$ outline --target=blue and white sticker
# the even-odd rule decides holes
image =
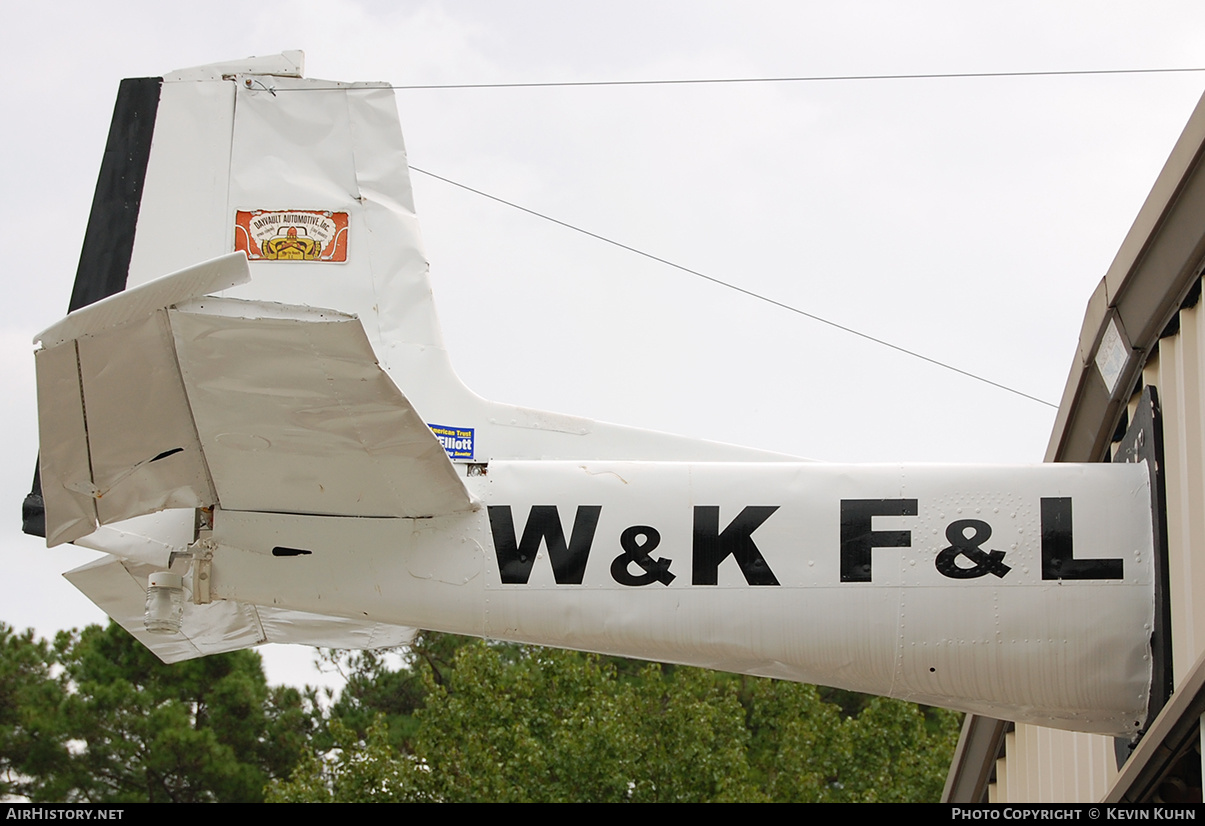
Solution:
[[[429,427],[443,447],[451,460],[474,460],[474,428],[467,428],[453,427],[428,423]]]

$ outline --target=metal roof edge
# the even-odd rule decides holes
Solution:
[[[979,715],[968,714],[965,719],[940,802],[972,804],[982,802],[990,780],[996,759],[1009,724],[1004,721]]]
[[[1047,449],[1045,461],[1099,461],[1102,457],[1126,399],[1110,394],[1102,381],[1092,382],[1093,359],[1111,312],[1115,310],[1130,337],[1135,354],[1117,385],[1124,390],[1136,380],[1143,361],[1192,284],[1205,249],[1205,225],[1198,220],[1197,202],[1205,209],[1205,175],[1201,174],[1201,160],[1205,144],[1205,95],[1198,102],[1106,274],[1088,301],[1079,341]]]
[[[1077,348],[1062,395],[1044,460],[1091,462],[1104,460],[1119,418],[1147,357],[1201,272],[1199,267],[1205,255],[1205,223],[1198,217],[1205,213],[1205,179],[1201,162],[1205,147],[1205,94],[1197,104],[1106,273],[1088,300]],[[960,736],[943,795],[943,802],[975,802],[982,800],[1006,725],[1002,721],[972,715],[967,718]],[[1124,768],[1107,800],[1115,800],[1142,780],[1166,750],[1163,744],[1186,711],[1205,706],[1205,663],[1199,661],[1188,684],[1174,695]],[[1130,337],[1131,357],[1111,393],[1095,366],[1095,355],[1110,319],[1117,317]]]

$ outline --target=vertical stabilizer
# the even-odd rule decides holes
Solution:
[[[441,335],[416,215],[407,157],[392,91],[383,83],[349,83],[302,78],[302,53],[285,54],[185,69],[161,77],[122,81],[72,297],[71,309],[236,251],[247,253],[251,283],[221,292],[221,296],[337,310],[358,317],[378,363],[437,434],[453,463],[475,463],[514,458],[709,460],[777,460],[776,455],[485,401],[465,388],[453,370]],[[23,513],[26,532],[45,535],[43,502],[37,476]]]

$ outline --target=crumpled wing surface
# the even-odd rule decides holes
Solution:
[[[246,262],[239,253],[170,275],[75,312],[40,336],[45,347],[37,352],[42,485],[46,504],[48,546],[73,541],[102,525],[165,509],[217,506],[228,510],[381,517],[424,517],[473,509],[473,502],[444,450],[418,413],[380,368],[358,318],[331,310],[201,296],[246,276]],[[202,267],[222,277],[198,278]]]
[[[440,443],[388,376],[379,368],[359,320],[341,313],[225,299],[205,299],[169,312],[178,360],[204,453],[222,509],[372,517],[423,517],[470,508],[469,496]]]

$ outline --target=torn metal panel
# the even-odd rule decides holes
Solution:
[[[98,521],[107,523],[167,508],[189,508],[214,504],[214,496],[185,397],[163,307],[243,282],[249,277],[244,255],[233,254],[190,267],[75,311],[36,337],[45,345],[37,354],[41,429],[41,480],[45,495],[48,546],[74,540],[91,533]]]
[[[77,539],[95,529],[97,517],[94,498],[86,491],[92,483],[78,365],[75,342],[37,351],[35,360],[37,380],[40,445],[40,480],[45,509],[45,537],[50,547]]]
[[[89,489],[82,491],[95,497],[99,522],[105,524],[169,508],[192,508],[212,505],[216,501],[180,377],[164,309],[121,327],[77,340],[93,481]]]
[[[239,253],[156,280],[73,314],[42,336],[49,342],[79,336],[40,355],[45,388],[43,439],[48,439],[43,484],[57,486],[48,504],[55,543],[80,538],[95,527],[162,510],[223,505],[226,509],[384,516],[427,516],[472,508],[472,502],[443,449],[426,424],[379,366],[357,318],[335,311],[262,302],[196,297],[246,278],[246,261]]]
[[[225,307],[242,314],[251,305],[208,299],[200,311],[173,310],[170,315],[181,371],[222,509],[367,516],[427,516],[472,508],[471,500],[444,451],[423,420],[378,365],[360,323],[341,314],[310,310],[310,321],[291,318],[246,318],[217,313]]]

